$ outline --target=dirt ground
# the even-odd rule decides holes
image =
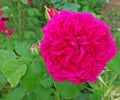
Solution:
[[[111,28],[116,28],[119,32],[120,30],[120,0],[105,0],[107,1],[105,5],[104,4],[104,9],[102,13],[105,19],[105,20],[107,23]]]

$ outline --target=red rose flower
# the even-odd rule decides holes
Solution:
[[[50,20],[49,20],[47,24],[42,30],[44,34],[44,37],[41,43],[40,47],[42,56],[46,64],[48,70],[51,75],[56,81],[61,82],[66,80],[74,83],[79,84],[87,82],[94,82],[99,78],[97,78],[100,74],[105,68],[106,64],[117,54],[116,44],[110,33],[109,27],[102,21],[96,18],[90,13],[84,13],[72,12],[64,10],[63,9],[60,13],[55,16]]]

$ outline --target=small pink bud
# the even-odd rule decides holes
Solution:
[[[30,50],[33,55],[39,55],[40,51],[39,46],[39,44],[34,44],[32,45]]]
[[[51,18],[59,13],[58,12],[56,9],[50,8],[49,8],[48,12]]]
[[[51,8],[47,8],[45,5],[46,13],[46,17],[50,20],[52,17],[53,19],[53,16],[57,15],[59,12],[55,9]]]

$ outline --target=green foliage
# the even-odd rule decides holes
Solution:
[[[36,62],[32,62],[32,63],[28,65],[28,68],[26,73],[22,79],[22,84],[26,89],[31,90],[41,87],[39,86],[41,85],[40,82],[42,72],[41,68],[40,63]]]
[[[116,32],[115,37],[118,50],[119,48],[120,50],[120,32]]]
[[[103,9],[105,1],[106,0],[77,0],[77,2],[81,4],[81,10],[84,11],[89,12],[93,12],[97,14],[100,14]]]
[[[30,44],[25,41],[21,42],[17,42],[15,46],[15,50],[17,54],[21,56],[28,55],[29,55],[30,48]],[[22,48],[22,49],[21,50],[21,48]]]
[[[69,82],[65,82],[59,83],[57,81],[56,86],[56,87],[61,97],[63,97],[65,99],[73,99],[79,96],[80,92],[80,87],[81,89],[82,85],[81,86],[77,85],[74,84]]]
[[[2,65],[6,62],[12,59],[15,59],[16,57],[15,53],[13,51],[9,50],[2,50],[1,48],[0,53],[0,69]]]
[[[6,95],[5,100],[21,100],[25,95],[25,89],[21,87],[19,87],[14,89],[12,91]]]
[[[34,55],[31,51],[31,46],[34,44],[39,44],[42,38],[43,38],[43,34],[41,31],[42,27],[46,24],[47,20],[45,18],[45,10],[43,6],[46,6],[60,10],[64,9],[74,11],[80,11],[92,12],[96,17],[101,18],[101,12],[103,9],[103,5],[104,7],[105,0],[35,0],[30,4],[28,4],[27,0],[1,0],[0,5],[0,9],[1,7],[4,11],[4,17],[9,17],[10,19],[7,23],[7,25],[10,29],[12,26],[15,30],[14,34],[10,37],[7,37],[4,33],[0,32],[0,100],[103,100],[111,100],[111,97],[107,94],[114,93],[112,92],[112,88],[116,94],[119,93],[118,86],[119,88],[120,78],[119,64],[120,56],[120,52],[107,66],[110,71],[102,75],[103,79],[107,85],[108,86],[104,86],[104,84],[99,81],[92,83],[88,84],[88,83],[79,85],[68,82],[56,82],[49,74],[46,68],[46,66],[43,60],[40,55],[40,51],[38,55]],[[118,33],[114,35],[116,36],[115,37],[118,49],[120,46],[119,44],[120,40],[120,34]],[[109,16],[111,20],[117,20],[114,18],[116,18],[115,14]],[[115,99],[116,95],[114,94]],[[119,100],[119,96],[118,99]]]
[[[0,89],[1,89],[6,85],[7,81],[3,74],[1,72],[0,75]]]
[[[20,0],[22,3],[27,5],[28,1],[27,3],[27,0]]]
[[[50,1],[54,6],[56,8],[59,10],[65,9],[68,10],[74,11],[78,11],[79,7],[80,9],[80,3],[79,5],[76,1],[72,1],[62,0],[64,1],[58,0],[50,0]]]
[[[108,63],[108,67],[110,67],[110,70],[117,72],[115,73],[120,73],[119,68],[120,68],[120,64],[118,63],[120,59],[120,54],[119,52],[115,58],[114,58]]]
[[[34,92],[37,96],[39,99],[40,100],[53,100],[53,99],[52,95],[51,97],[52,89],[48,88],[48,89],[41,87],[35,90],[34,91]]]
[[[23,61],[22,63],[22,60],[14,59],[12,60],[11,60],[7,62],[4,64],[3,65],[0,69],[0,70],[4,75],[7,79],[9,83],[10,83],[12,88],[16,86],[19,82],[20,78],[25,74],[27,67],[26,69],[26,65]]]

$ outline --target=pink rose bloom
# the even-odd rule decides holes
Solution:
[[[108,62],[115,56],[117,52],[116,48],[116,44],[113,38],[111,37],[109,27],[102,21],[94,17],[91,13],[87,13],[83,12],[84,13],[73,12],[62,10],[61,12],[53,17],[42,30],[44,34],[44,37],[40,46],[42,56],[46,64],[48,70],[51,75],[56,81],[61,82],[66,80],[74,83],[79,84],[87,82],[94,82],[97,80],[97,76],[104,70],[107,63]]]
[[[7,27],[6,28],[6,23],[2,20],[0,18],[0,32],[5,31]]]

